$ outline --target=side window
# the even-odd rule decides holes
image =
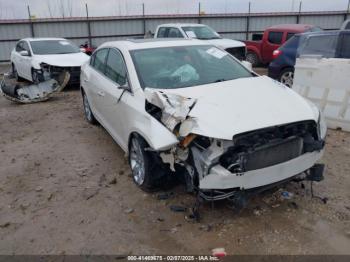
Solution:
[[[127,75],[126,66],[124,62],[124,60],[120,52],[116,50],[112,49],[111,48],[107,58],[106,66],[105,75],[120,86],[126,84],[127,80]]]
[[[23,41],[19,42],[18,42],[16,46],[16,51],[19,52],[24,50],[22,44],[23,46]]]
[[[350,34],[345,34],[343,37],[342,41],[342,45],[341,58],[350,58]]]
[[[164,38],[165,36],[166,28],[164,27],[160,27],[162,28],[159,28],[157,35],[158,38]]]
[[[90,58],[90,63],[89,61],[90,66],[93,66],[94,64],[96,53],[94,53]]]
[[[22,47],[24,48],[22,49],[28,51],[29,55],[30,54],[30,50],[29,46],[27,42],[23,42]]]
[[[105,66],[105,61],[108,53],[108,49],[100,49],[102,50],[97,51],[95,55],[92,66],[97,70],[101,72],[104,72]]]
[[[336,47],[337,43],[338,36],[336,35],[317,35],[315,36],[310,36],[306,41],[301,52],[302,55],[321,55],[326,58],[331,58],[335,56]]]
[[[345,27],[346,30],[349,30],[350,28],[350,22],[348,22]]]
[[[284,32],[274,32],[270,31],[268,37],[268,41],[273,44],[280,44],[282,43],[283,33]]]
[[[183,36],[178,28],[170,28],[169,30],[168,37],[171,38],[183,38]]]
[[[294,33],[287,33],[286,41],[287,41],[296,34]]]

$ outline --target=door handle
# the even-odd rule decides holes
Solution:
[[[98,91],[98,93],[97,94],[102,97],[106,96],[104,95],[106,94],[102,91]]]

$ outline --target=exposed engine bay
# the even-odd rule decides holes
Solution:
[[[314,158],[319,156],[324,147],[325,143],[321,137],[318,128],[318,124],[312,120],[303,121],[255,130],[233,136],[232,140],[227,140],[212,138],[192,133],[191,128],[196,125],[196,119],[189,117],[189,113],[196,104],[196,100],[146,89],[146,111],[177,136],[179,143],[168,151],[158,152],[163,162],[170,165],[170,169],[174,172],[183,167],[186,171],[186,185],[188,191],[197,191],[204,199],[213,200],[218,200],[231,197],[240,190],[248,190],[252,188],[271,184],[292,176],[283,177],[282,173],[279,178],[279,173],[288,172],[294,177],[311,168],[314,164]],[[272,175],[264,180],[264,172]],[[311,158],[305,160],[304,156]],[[292,161],[296,162],[292,164],[288,164]]]

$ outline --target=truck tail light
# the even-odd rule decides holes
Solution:
[[[282,53],[282,51],[278,49],[274,51],[273,52],[273,59],[275,59],[281,55]]]

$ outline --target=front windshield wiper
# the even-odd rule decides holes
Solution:
[[[203,38],[197,37],[197,39],[202,40],[207,40],[218,39],[222,39],[219,37],[211,37]]]
[[[210,83],[216,83],[221,82],[228,81],[228,79],[218,79],[212,82]]]

